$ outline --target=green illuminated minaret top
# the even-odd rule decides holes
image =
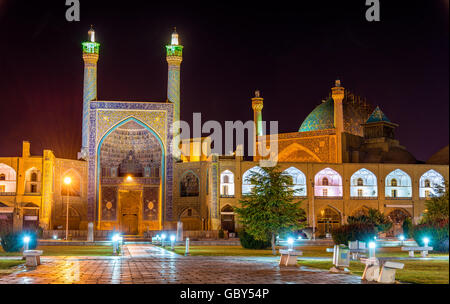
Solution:
[[[99,54],[100,43],[99,45],[99,43],[95,41],[95,32],[91,25],[91,28],[88,33],[90,41],[87,41],[82,43],[83,49],[83,54]]]
[[[176,28],[174,28],[174,33],[173,31],[171,39],[171,43],[170,45],[166,45],[167,57],[179,57],[179,59],[178,58],[174,58],[172,59],[179,60],[180,63],[181,63],[182,59],[182,54],[183,46],[181,45],[179,45],[179,41],[177,31],[176,33]]]

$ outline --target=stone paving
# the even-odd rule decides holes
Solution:
[[[42,264],[37,269],[28,270],[23,266],[17,271],[8,275],[0,276],[0,284],[162,284],[168,283],[173,284],[181,283],[190,284],[297,284],[361,284],[360,277],[346,274],[332,274],[322,270],[313,270],[306,267],[279,267],[277,258],[265,257],[234,257],[204,256],[184,257],[152,245],[126,245],[124,249],[124,256],[120,257],[45,257],[41,258]]]

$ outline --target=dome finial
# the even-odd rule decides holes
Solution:
[[[173,27],[173,32],[171,38],[171,45],[177,45],[179,44],[178,35],[176,31],[176,27]]]
[[[341,82],[338,76],[337,79],[335,81],[335,87],[340,87],[341,86]]]
[[[255,90],[255,98],[260,98],[260,91],[259,90]]]
[[[95,33],[92,23],[90,26],[90,30],[88,32],[90,42],[95,42]]]

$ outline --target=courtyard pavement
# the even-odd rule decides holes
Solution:
[[[315,270],[305,267],[279,267],[277,258],[267,257],[247,257],[191,256],[185,257],[152,245],[125,245],[123,257],[41,257],[41,265],[33,270],[27,270],[24,266],[20,266],[16,272],[6,275],[0,276],[0,284],[167,284],[277,284],[360,284],[362,279],[358,276],[343,274],[331,274],[323,270]]]

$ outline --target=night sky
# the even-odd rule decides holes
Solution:
[[[424,160],[449,143],[449,65],[448,0],[404,1],[381,0],[381,22],[366,22],[365,17],[365,0],[351,1],[315,1],[315,5],[306,5],[299,1],[244,2],[220,1],[174,3],[159,5],[150,1],[103,1],[81,0],[81,22],[67,22],[65,18],[65,1],[24,1],[0,0],[0,105],[1,123],[0,156],[21,156],[21,140],[31,140],[32,154],[41,155],[43,149],[52,149],[58,157],[75,158],[81,144],[83,65],[80,42],[87,40],[89,25],[94,24],[97,40],[101,45],[98,69],[98,100],[162,101],[166,100],[167,70],[164,45],[168,44],[173,25],[177,27],[184,50],[181,78],[181,118],[192,123],[192,112],[202,112],[202,120],[252,120],[251,98],[255,89],[259,89],[264,99],[263,120],[279,120],[280,132],[296,132],[310,111],[328,95],[336,77],[340,78],[344,87],[367,98],[372,105],[378,105],[392,122],[398,123],[397,138],[418,160]]]

